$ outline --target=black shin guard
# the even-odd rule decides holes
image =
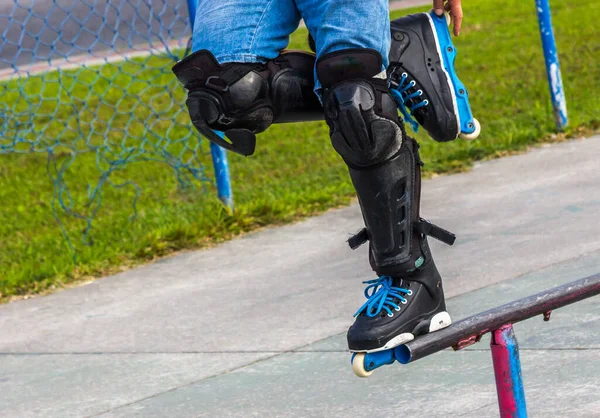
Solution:
[[[314,120],[321,120],[323,116],[322,107],[313,92],[314,86],[314,55],[301,52],[288,52],[265,64],[229,63],[220,65],[209,51],[201,50],[185,58],[173,67],[173,71],[189,92],[186,103],[192,122],[199,132],[210,140],[227,149],[247,156],[254,153],[256,142],[256,134],[265,131],[272,123],[279,123]],[[224,132],[224,138],[216,134],[213,130]]]
[[[418,144],[413,138],[405,137],[399,152],[388,160],[376,166],[359,170],[350,168],[350,174],[359,197],[366,228],[349,240],[350,247],[356,248],[368,240],[370,241],[370,259],[372,267],[379,275],[394,276],[403,276],[421,267],[431,260],[431,256],[425,237],[429,235],[450,245],[454,244],[454,235],[420,218],[421,162],[418,152]]]
[[[317,73],[325,89],[324,100],[325,115],[334,147],[346,162],[359,200],[366,228],[349,241],[351,247],[355,248],[370,239],[371,266],[380,275],[398,276],[411,272],[425,264],[430,257],[424,235],[430,235],[449,244],[454,242],[454,235],[421,219],[419,215],[421,177],[420,168],[421,164],[416,141],[406,136],[402,124],[399,120],[396,106],[389,92],[385,78],[380,77],[382,62],[380,55],[375,51],[362,49],[341,51],[324,56],[317,62]]]

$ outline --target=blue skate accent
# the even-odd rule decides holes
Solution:
[[[454,88],[459,117],[460,129],[461,133],[469,134],[473,133],[476,129],[468,98],[468,93],[463,83],[458,78],[454,69],[454,64],[457,52],[452,42],[450,32],[446,20],[445,15],[437,16],[432,10],[429,15],[433,22],[437,35],[445,69],[449,75]]]
[[[407,364],[406,357],[406,349],[405,345],[400,345],[400,346],[390,349],[372,353],[365,353],[364,362],[364,367],[367,372],[369,372],[386,365],[390,365],[397,361],[402,364]],[[352,363],[357,353],[353,353],[351,357],[351,365]]]
[[[372,371],[376,369],[385,365],[389,365],[393,364],[396,360],[393,349],[378,352],[365,354],[364,363],[364,367],[367,372]],[[351,357],[351,365],[354,360],[356,353],[353,353]]]
[[[418,131],[419,125],[412,115],[413,115],[415,110],[428,105],[430,103],[426,100],[424,100],[412,105],[408,103],[411,99],[416,99],[422,96],[423,92],[419,90],[410,94],[409,95],[408,90],[415,86],[416,82],[412,80],[409,81],[407,73],[403,73],[397,87],[392,84],[390,87],[390,93],[397,103],[399,109],[404,117],[405,122],[409,123],[416,134]],[[410,105],[410,114],[407,109]]]
[[[412,291],[402,288],[392,286],[392,278],[387,276],[380,277],[380,278],[362,282],[368,285],[363,293],[368,300],[358,310],[354,315],[355,317],[364,312],[369,317],[377,317],[383,310],[387,311],[388,316],[393,316],[392,308],[396,311],[400,311],[400,306],[393,301],[398,298],[403,304],[408,301],[400,294],[411,295]]]

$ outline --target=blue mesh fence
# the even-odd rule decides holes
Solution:
[[[54,185],[53,209],[58,220],[64,214],[85,220],[84,241],[101,204],[102,191],[107,187],[133,187],[139,195],[137,186],[122,176],[125,167],[137,162],[160,161],[171,167],[181,185],[205,184],[208,180],[200,157],[204,154],[199,137],[191,126],[184,105],[185,93],[169,69],[187,53],[191,32],[186,0],[0,0],[0,154],[43,153],[47,155],[48,173]],[[72,166],[82,154],[92,154],[98,175],[83,194],[74,195],[70,189],[77,179]]]

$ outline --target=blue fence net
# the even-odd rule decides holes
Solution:
[[[136,162],[159,161],[171,166],[181,185],[208,182],[200,156],[210,150],[202,150],[200,139],[192,128],[184,106],[185,92],[170,71],[172,65],[187,53],[191,31],[186,0],[7,0],[0,0],[0,154],[47,153],[48,172],[54,185],[53,209],[57,219],[66,214],[85,220],[84,241],[101,204],[102,191],[106,186],[138,188],[134,183],[123,178],[123,168]],[[71,193],[69,185],[76,183],[72,167],[81,154],[92,154],[98,175],[82,197]]]

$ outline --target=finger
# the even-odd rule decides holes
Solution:
[[[433,0],[433,9],[437,16],[441,16],[443,14],[444,10],[444,0]]]
[[[463,16],[463,12],[460,0],[454,1],[451,5],[451,12],[453,19],[454,24],[453,31],[455,36],[459,36],[462,24]]]

